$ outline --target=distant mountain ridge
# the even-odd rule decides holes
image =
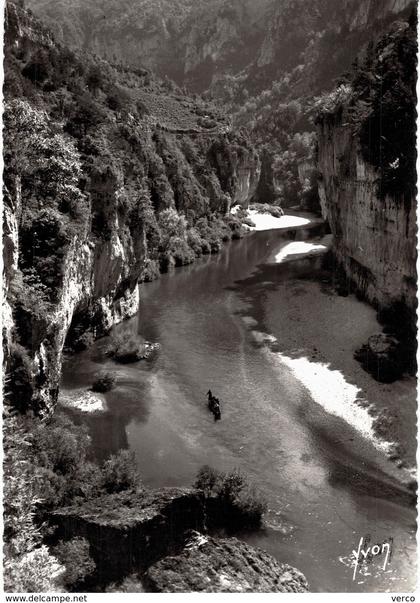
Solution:
[[[342,68],[346,69],[364,43],[385,29],[389,21],[406,11],[415,3],[411,0],[348,0],[319,0],[309,3],[305,0],[201,0],[97,0],[27,0],[27,6],[52,26],[57,37],[70,46],[92,51],[108,60],[151,69],[161,76],[166,76],[196,92],[202,92],[210,88],[218,78],[246,71],[248,87],[257,92],[287,71],[312,62],[311,55],[320,55],[327,64],[324,70],[324,81],[317,83],[328,87],[332,77],[336,77]]]
[[[319,210],[314,159],[315,129],[313,123],[315,98],[331,90],[340,76],[352,69],[352,64],[361,51],[389,30],[395,20],[408,17],[416,3],[412,0],[315,0],[310,3],[306,0],[124,0],[74,0],[27,0],[29,6],[49,24],[68,45],[90,51],[114,63],[145,68],[173,81],[190,92],[201,94],[216,101],[231,115],[233,128],[247,127],[263,160],[261,181],[255,194],[255,201]]]

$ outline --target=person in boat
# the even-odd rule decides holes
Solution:
[[[220,403],[219,399],[212,394],[211,390],[210,389],[207,393],[208,397],[208,405],[209,409],[214,415],[216,419],[220,419],[221,418],[221,414]]]

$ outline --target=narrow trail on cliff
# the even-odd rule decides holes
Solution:
[[[306,574],[312,591],[407,591],[415,585],[415,511],[405,502],[395,476],[399,471],[350,425],[315,402],[307,388],[279,358],[278,353],[330,363],[338,371],[340,359],[352,354],[349,347],[378,327],[373,309],[352,297],[342,298],[324,293],[320,284],[321,257],[312,257],[276,264],[271,260],[286,243],[297,240],[318,244],[323,233],[317,228],[259,232],[226,246],[223,252],[141,286],[141,309],[138,317],[115,328],[117,334],[139,333],[147,339],[161,343],[161,353],[154,362],[117,366],[100,355],[108,341],[99,340],[91,350],[66,360],[63,383],[65,389],[88,386],[99,367],[117,371],[117,387],[106,395],[108,411],[83,418],[89,424],[98,456],[103,457],[124,446],[134,450],[144,482],[153,487],[191,484],[199,467],[206,463],[222,470],[241,468],[264,493],[269,503],[266,526],[260,533],[240,535],[244,540],[262,547],[281,561],[296,566]],[[384,573],[381,562],[371,564],[368,575],[359,575],[353,581],[353,569],[347,559],[362,537],[369,533],[378,544],[393,538],[394,546],[392,562]],[[222,401],[222,421],[215,423],[207,408],[205,395],[209,387]],[[354,371],[352,382],[362,388],[369,377]],[[347,323],[357,315],[357,326],[350,331]],[[388,388],[388,395],[398,395],[398,386]],[[328,308],[329,323],[322,306]],[[310,327],[315,321],[319,330]],[[378,384],[378,395],[384,395]]]

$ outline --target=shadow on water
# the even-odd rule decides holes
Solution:
[[[122,365],[112,360],[107,354],[112,337],[107,336],[97,341],[87,350],[78,354],[65,356],[61,390],[64,392],[79,389],[89,390],[97,374],[108,372],[113,374],[116,378],[115,384],[112,390],[103,394],[106,401],[106,412],[87,413],[74,409],[65,408],[65,411],[72,416],[76,423],[87,425],[92,439],[92,445],[95,456],[100,462],[119,450],[128,448],[127,427],[130,423],[147,423],[150,415],[150,387],[149,378],[155,369],[153,361],[143,361],[134,365]],[[119,335],[131,336],[139,331],[137,316],[119,326]]]

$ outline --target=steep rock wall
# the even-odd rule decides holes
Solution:
[[[312,81],[312,70],[310,54],[314,55],[314,46],[327,30],[335,31],[341,36],[343,27],[352,32],[361,32],[392,16],[400,13],[413,4],[413,0],[346,0],[339,3],[334,0],[318,0],[310,4],[305,0],[215,0],[211,1],[167,0],[159,2],[155,0],[128,0],[103,3],[98,0],[80,1],[28,0],[28,5],[54,27],[60,39],[70,46],[92,51],[107,59],[148,68],[200,92],[210,87],[219,76],[251,70],[245,86],[250,90],[261,91],[271,81],[281,78],[282,74],[302,63],[302,54],[307,50],[304,63],[309,67],[301,79]],[[320,61],[331,59],[324,51]],[[350,39],[358,48],[361,41]],[[332,46],[329,50],[333,54],[338,50]]]
[[[341,113],[331,120],[324,120],[318,127],[319,143],[318,166],[321,176],[319,191],[323,216],[328,220],[334,237],[334,250],[337,258],[347,275],[356,285],[358,290],[372,303],[381,309],[401,301],[413,313],[416,303],[416,204],[414,199],[408,204],[388,194],[382,200],[377,195],[378,172],[362,158],[357,137],[352,136],[352,130]]]

